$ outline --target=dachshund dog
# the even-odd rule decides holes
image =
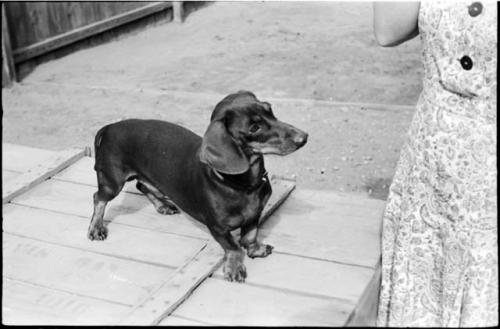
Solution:
[[[225,251],[223,272],[226,280],[244,282],[247,273],[243,263],[244,253],[240,246],[245,248],[249,257],[265,257],[272,252],[273,247],[257,241],[258,223],[262,211],[271,194],[271,187],[264,165],[263,154],[287,155],[301,147],[307,142],[307,133],[276,119],[269,103],[259,101],[253,93],[245,91],[229,95],[217,104],[212,114],[210,123],[203,138],[180,126],[164,121],[131,119],[118,122],[105,126],[98,131],[95,138],[95,170],[97,174],[98,190],[94,195],[94,210],[88,231],[88,239],[93,240],[104,240],[107,236],[107,229],[102,222],[106,204],[118,195],[126,181],[137,179],[137,187],[153,204],[160,214],[178,213],[180,209],[206,225],[212,235]],[[238,244],[230,232],[241,227],[241,237]]]

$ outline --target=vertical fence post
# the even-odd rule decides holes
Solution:
[[[2,33],[1,37],[2,49],[2,86],[8,86],[12,85],[12,82],[17,81],[16,77],[15,66],[12,54],[10,39],[6,18],[5,5],[2,1],[1,7],[2,23]]]
[[[183,20],[184,13],[183,10],[183,5],[182,1],[174,1],[172,2],[173,8],[173,18],[174,22],[181,23]]]

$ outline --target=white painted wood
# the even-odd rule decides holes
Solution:
[[[157,289],[172,274],[173,270],[169,268],[150,265],[98,254],[41,242],[12,235],[7,233],[3,233],[3,276],[9,278],[68,292],[101,299],[126,305],[134,305],[142,300],[146,296]]]
[[[111,223],[108,227],[110,233],[107,239],[103,241],[91,241],[86,237],[89,220],[71,215],[56,213],[47,210],[30,208],[23,206],[8,204],[3,208],[3,231],[21,236],[80,249],[116,256],[141,262],[155,263],[174,268],[183,264],[206,245],[205,241],[161,232],[137,228]]]
[[[70,293],[55,290],[40,286],[9,279],[3,277],[2,294],[2,323],[5,325],[36,325],[40,326],[51,325],[112,325],[116,323],[116,319],[122,317],[131,307],[96,299],[77,295]]]
[[[30,189],[32,187],[44,181],[62,169],[68,166],[84,156],[86,151],[77,149],[68,149],[70,150],[61,151],[54,154],[48,159],[42,163],[38,164],[24,172],[19,176],[2,186],[2,199],[4,205],[15,197]]]
[[[217,279],[209,278],[172,314],[204,322],[225,326],[340,326],[344,324],[349,314],[354,307],[353,305],[339,300],[301,296],[293,293],[253,286],[249,284],[240,284]]]

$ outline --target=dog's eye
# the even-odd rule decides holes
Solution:
[[[258,132],[261,128],[258,124],[252,124],[249,129],[250,133],[254,133]]]

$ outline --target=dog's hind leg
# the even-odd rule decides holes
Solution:
[[[137,189],[143,193],[151,202],[154,206],[158,213],[168,215],[179,213],[178,208],[171,202],[169,198],[165,196],[158,190],[153,186],[143,180],[138,180],[136,185]]]

